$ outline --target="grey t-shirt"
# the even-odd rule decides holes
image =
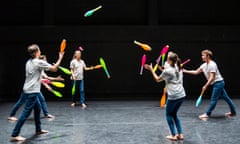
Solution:
[[[165,81],[167,89],[168,99],[173,100],[179,99],[184,97],[186,96],[185,91],[183,85],[183,73],[182,71],[178,72],[177,68],[169,67],[165,69],[164,70],[161,74],[160,77],[162,77]]]
[[[25,77],[25,82],[23,88],[24,93],[36,93],[40,92],[41,84],[41,75],[44,70],[48,71],[49,69],[52,65],[43,60],[36,58],[34,59],[30,59],[26,62],[25,73],[26,73]]]

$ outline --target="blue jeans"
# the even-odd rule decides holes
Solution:
[[[31,112],[34,108],[34,116],[35,122],[36,132],[38,132],[42,130],[41,127],[40,114],[41,108],[40,103],[38,98],[39,98],[40,93],[32,93],[26,94],[27,93],[23,94],[26,95],[26,101],[25,106],[18,121],[17,122],[14,129],[13,128],[12,137],[14,137],[18,136],[22,127],[24,123],[31,113]]]
[[[11,113],[10,112],[10,117],[16,116],[15,115],[17,111],[21,106],[22,105],[25,103],[27,96],[27,95],[22,92],[19,99],[13,107]]]
[[[41,106],[41,107],[43,111],[44,116],[47,116],[49,114],[46,102],[44,97],[42,93],[40,92],[39,98],[38,96]]]
[[[84,80],[76,80],[76,91],[74,95],[72,97],[72,102],[76,103],[77,99],[76,96],[79,91],[80,99],[80,104],[84,104],[85,103],[85,99],[84,84]],[[74,84],[74,81],[73,82]]]
[[[15,105],[14,105],[10,114],[10,118],[11,117],[15,116],[16,113],[19,108],[25,103],[27,98],[26,94],[25,94],[22,92],[19,99]],[[46,116],[48,115],[48,111],[46,102],[44,97],[42,93],[40,92],[39,96],[39,100],[41,104],[42,109],[45,116]]]
[[[216,82],[213,85],[213,90],[212,92],[210,105],[206,113],[209,117],[211,114],[211,113],[214,109],[216,105],[218,100],[220,99],[218,98],[221,98],[226,101],[230,108],[230,110],[232,114],[236,114],[236,110],[234,105],[232,101],[228,95],[224,87],[225,85],[224,80]]]
[[[173,100],[169,100],[169,99],[167,100],[166,109],[166,119],[172,135],[176,135],[176,133],[175,126],[176,126],[178,133],[178,134],[182,134],[182,129],[180,120],[177,115],[177,113],[185,98],[179,98],[181,99]]]

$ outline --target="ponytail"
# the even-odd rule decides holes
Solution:
[[[169,57],[170,60],[172,61],[171,66],[174,67],[175,67],[176,71],[175,73],[177,78],[179,78],[179,73],[182,68],[181,65],[181,60],[176,53],[172,53]]]
[[[177,61],[177,65],[179,70],[182,70],[184,68],[180,65],[182,65],[182,62],[180,58],[178,57]]]

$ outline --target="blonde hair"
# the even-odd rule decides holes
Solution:
[[[201,53],[204,54],[205,54],[211,58],[213,57],[213,55],[212,51],[211,51],[207,49],[204,50],[203,49]]]

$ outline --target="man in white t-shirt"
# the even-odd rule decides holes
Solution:
[[[236,114],[236,109],[233,103],[233,102],[228,95],[224,87],[225,85],[224,80],[221,74],[220,73],[216,63],[212,60],[212,57],[213,55],[211,51],[206,49],[201,52],[202,56],[202,60],[205,62],[196,70],[188,70],[184,69],[183,72],[189,74],[197,75],[198,74],[203,73],[207,80],[206,84],[201,89],[205,91],[208,87],[210,85],[214,86],[213,87],[213,91],[212,92],[210,105],[207,111],[203,114],[198,117],[200,118],[208,118],[211,114],[215,107],[219,98],[222,98],[226,101],[230,108],[230,112],[226,113],[225,112],[225,116],[235,116]]]

